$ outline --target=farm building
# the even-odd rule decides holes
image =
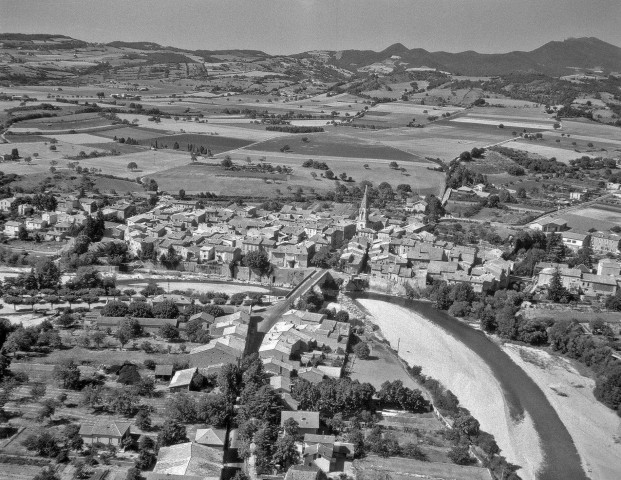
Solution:
[[[171,392],[178,392],[189,391],[192,382],[197,374],[197,368],[196,367],[192,368],[176,371],[168,387]]]
[[[130,423],[124,422],[106,422],[102,421],[93,425],[83,425],[80,427],[79,434],[82,438],[85,444],[101,443],[107,445],[119,446],[123,440],[129,436],[130,428]]]

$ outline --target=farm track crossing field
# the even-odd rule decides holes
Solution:
[[[246,149],[273,152],[278,152],[286,144],[290,146],[292,153],[308,156],[327,156],[357,158],[364,159],[368,158],[401,161],[412,161],[419,160],[413,155],[393,147],[380,144],[374,144],[360,140],[355,142],[349,137],[342,135],[309,134],[292,136],[285,139],[274,139],[252,145]],[[308,137],[309,142],[303,142],[302,137]]]
[[[180,151],[186,151],[189,144],[193,145],[195,149],[202,147],[211,150],[213,154],[219,153],[244,147],[251,144],[251,141],[215,135],[187,134],[178,134],[180,135],[161,136],[138,141],[140,145],[149,146],[153,145],[157,142],[158,148],[163,148],[172,149],[174,144],[178,142]]]

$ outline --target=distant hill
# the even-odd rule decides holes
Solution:
[[[575,72],[574,68],[585,69],[601,68],[606,72],[621,71],[621,48],[594,38],[572,38],[562,41],[550,42],[530,52],[517,51],[495,54],[483,54],[471,51],[457,53],[441,52],[432,52],[422,49],[408,49],[401,44],[395,44],[380,52],[365,50],[348,50],[337,52],[330,52],[332,64],[350,71],[388,60],[395,55],[400,57],[399,61],[408,68],[424,66],[466,75],[500,75],[515,72],[525,72],[542,73],[554,76],[566,75]]]
[[[272,59],[275,65],[282,60],[290,62],[308,59],[310,68],[320,71],[328,64],[352,72],[376,64],[392,65],[401,68],[430,67],[456,74],[479,76],[486,75],[501,75],[519,72],[539,73],[554,76],[562,76],[583,70],[600,68],[605,72],[621,72],[621,48],[592,37],[584,37],[550,42],[532,51],[516,51],[504,53],[486,54],[470,51],[456,53],[444,52],[432,52],[419,48],[409,49],[399,42],[381,51],[357,50],[305,52],[294,55],[270,55],[262,51],[237,49],[227,50],[188,50],[162,45],[152,42],[132,42],[116,41],[105,44],[109,48],[140,50],[150,55],[158,54],[158,61],[166,62],[167,57],[172,62],[193,62],[183,54],[191,54],[201,57],[208,63],[219,63],[224,57],[232,61],[252,61]],[[0,33],[0,41],[7,45],[30,47],[41,50],[50,48],[50,43],[56,48],[76,48],[90,44],[63,35],[41,34]]]

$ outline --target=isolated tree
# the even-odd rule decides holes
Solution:
[[[129,170],[134,171],[138,168],[137,163],[132,161],[128,163],[127,168]]]
[[[355,353],[357,357],[363,360],[367,360],[369,357],[371,352],[369,347],[367,343],[365,342],[360,342],[354,346],[354,353]]]
[[[221,163],[221,166],[228,169],[229,167],[230,169],[233,165],[233,163],[231,158],[228,154],[227,156],[225,156]],[[211,155],[212,154],[208,155],[211,156]]]

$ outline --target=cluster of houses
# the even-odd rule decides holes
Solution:
[[[562,218],[552,217],[544,217],[528,225],[530,229],[543,232],[547,234],[554,233],[561,235],[563,242],[565,246],[575,251],[581,248],[588,242],[594,253],[601,254],[618,254],[620,250],[621,235],[599,231],[591,232],[580,232],[569,228],[566,220]]]
[[[298,404],[290,395],[292,378],[296,376],[312,383],[319,383],[325,378],[341,378],[345,356],[351,337],[351,324],[329,319],[323,314],[291,309],[283,315],[266,334],[259,349],[259,354],[266,372],[271,375],[270,382],[272,386],[281,396],[284,402],[293,410],[297,410]]]
[[[131,197],[115,196],[115,203],[110,205],[104,205],[103,197],[95,194],[83,197],[71,194],[50,192],[56,200],[56,209],[52,211],[42,210],[28,202],[29,195],[16,193],[13,197],[0,199],[0,211],[6,213],[13,212],[17,214],[15,219],[5,222],[3,232],[5,236],[11,239],[17,238],[24,229],[30,234],[38,234],[44,241],[63,241],[69,236],[72,229],[86,224],[87,216],[92,214],[101,209],[105,219],[111,220],[106,223],[107,236],[123,240],[124,226],[118,223],[135,213],[137,206],[145,205],[150,194],[135,194]]]
[[[606,296],[614,295],[621,286],[621,264],[618,260],[605,258],[599,261],[596,272],[585,266],[581,265],[571,268],[567,264],[563,264],[544,262],[538,262],[535,267],[535,274],[537,281],[536,285],[539,286],[547,287],[558,270],[560,274],[563,286],[573,293],[579,294],[587,297]]]

